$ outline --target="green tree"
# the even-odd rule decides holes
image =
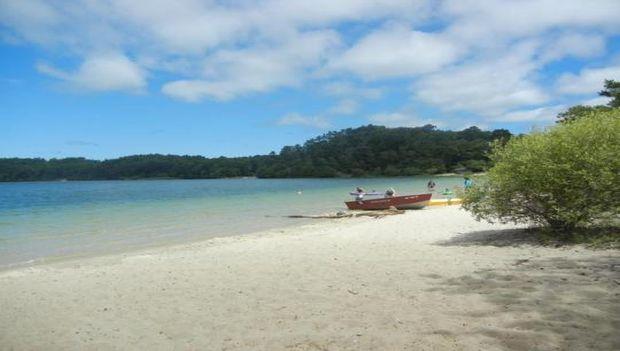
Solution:
[[[620,82],[613,80],[605,80],[604,86],[604,90],[600,91],[598,95],[609,97],[613,98],[607,105],[614,108],[620,108]]]
[[[604,90],[600,91],[598,95],[602,96],[611,97],[611,99],[607,106],[603,105],[590,106],[578,105],[570,107],[567,111],[562,112],[558,114],[556,123],[564,123],[571,122],[591,113],[603,111],[608,111],[614,108],[620,108],[620,82],[613,80],[605,80],[604,85]]]
[[[490,155],[494,165],[488,172],[485,180],[464,193],[463,207],[473,213],[478,219],[497,220],[501,222],[532,223],[551,227],[554,231],[568,232],[577,226],[583,226],[618,215],[620,208],[620,136],[620,110],[615,109],[608,111],[595,111],[571,123],[560,124],[545,131],[511,139],[506,145],[495,144]]]
[[[576,105],[571,107],[566,111],[562,112],[558,114],[556,123],[566,123],[574,121],[586,115],[601,111],[608,111],[612,109],[607,106],[602,105],[592,106]]]

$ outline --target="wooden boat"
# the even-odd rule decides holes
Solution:
[[[352,210],[380,210],[387,209],[391,207],[394,207],[398,209],[419,209],[427,206],[431,198],[432,194],[428,193],[429,194],[424,194],[410,195],[387,197],[372,199],[357,200],[345,202],[348,208]]]

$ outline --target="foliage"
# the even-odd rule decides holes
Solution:
[[[562,112],[558,114],[556,123],[568,123],[580,118],[583,116],[598,112],[609,111],[615,108],[620,108],[620,82],[612,80],[605,80],[604,85],[604,90],[600,91],[598,95],[603,96],[610,97],[612,98],[608,104],[608,106],[601,105],[593,106],[578,105],[570,107],[567,111]]]
[[[599,92],[599,95],[602,96],[610,97],[613,99],[607,104],[611,107],[620,108],[620,82],[612,80],[605,80],[604,87],[605,89]]]
[[[598,112],[602,112],[611,110],[613,108],[606,106],[602,105],[592,106],[576,105],[571,107],[566,111],[559,113],[557,117],[557,123],[568,123],[576,120],[586,115]]]
[[[620,141],[620,110],[594,112],[570,123],[557,125],[545,132],[538,132],[512,139],[504,146],[497,144],[493,147],[490,157],[495,164],[487,173],[485,181],[476,185],[465,193],[463,207],[473,213],[478,219],[497,220],[503,222],[528,223],[532,222],[549,227],[554,231],[568,232],[576,227],[602,223],[606,220],[617,218],[620,208]]]
[[[266,178],[374,176],[398,176],[450,172],[456,169],[485,170],[490,164],[486,154],[492,141],[497,140],[504,142],[512,136],[507,130],[483,131],[475,127],[459,131],[441,131],[430,125],[414,128],[389,128],[371,125],[328,133],[307,141],[304,145],[286,146],[278,153],[258,156],[230,158],[207,158],[199,156],[153,155],[139,155],[101,161],[89,160],[82,158],[52,159],[24,159],[14,158],[0,159],[0,181],[115,179],[162,178],[212,178],[254,176]]]

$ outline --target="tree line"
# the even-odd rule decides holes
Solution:
[[[486,132],[474,126],[461,131],[443,131],[431,125],[412,128],[389,128],[381,126],[368,125],[331,132],[309,140],[302,145],[286,146],[278,153],[245,157],[233,157],[206,158],[201,156],[184,156],[155,154],[130,156],[100,161],[81,158],[44,159],[40,158],[0,158],[0,181],[81,180],[101,180],[167,178],[195,179],[202,178],[250,177],[269,178],[326,177],[398,176],[441,173],[457,171],[483,171],[491,165],[487,155],[490,143],[496,140],[507,140],[512,136],[509,131],[502,129]]]

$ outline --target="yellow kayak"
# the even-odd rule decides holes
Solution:
[[[457,205],[462,203],[462,199],[457,198],[454,198],[450,199],[431,199],[429,203],[428,202],[428,206],[440,206]]]

